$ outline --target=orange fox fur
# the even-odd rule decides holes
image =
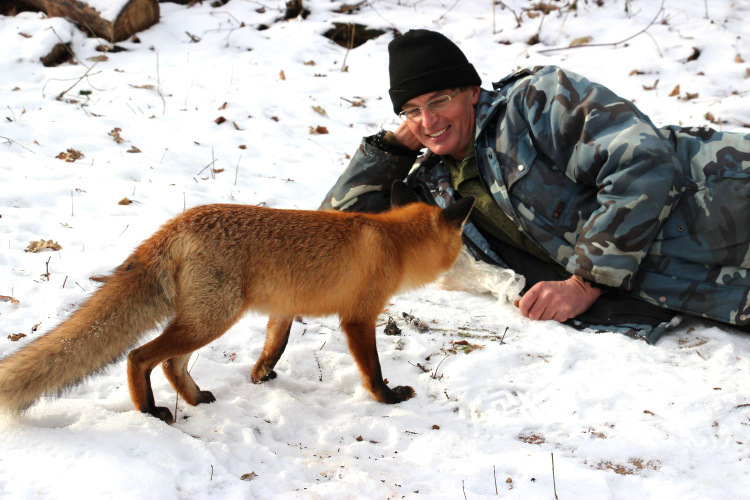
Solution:
[[[222,335],[249,309],[269,314],[266,343],[250,377],[256,383],[275,377],[273,369],[285,349],[294,315],[339,315],[353,357],[360,370],[364,386],[378,402],[395,403],[414,397],[413,388],[404,385],[390,389],[383,380],[375,342],[375,321],[389,299],[395,292],[426,284],[451,267],[461,248],[461,229],[474,201],[469,197],[445,210],[418,202],[403,184],[396,184],[392,193],[395,209],[379,214],[286,210],[238,205],[209,205],[193,208],[169,221],[135,251],[79,309],[57,327],[0,362],[0,409],[16,413],[30,406],[42,395],[55,395],[121,358],[144,334],[165,320],[170,320],[160,336],[127,354],[127,371],[131,398],[136,408],[171,423],[173,417],[167,408],[156,406],[150,383],[150,373],[160,362],[171,385],[189,405],[215,401],[210,391],[201,390],[186,369],[191,353]]]

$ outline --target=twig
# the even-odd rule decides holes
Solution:
[[[439,368],[442,363],[445,359],[450,356],[450,354],[446,354],[446,355],[440,362],[437,366],[433,374],[431,374],[431,378],[436,379],[438,379],[437,374]]]
[[[119,237],[121,237],[124,232],[129,228],[129,224],[125,226],[127,227],[120,233]]]
[[[211,465],[211,472],[210,481],[212,481],[213,475],[213,465]]]
[[[10,107],[11,106],[6,105],[6,106],[9,110],[11,113],[13,117],[13,121],[15,122],[16,121],[16,117],[13,111]]]
[[[63,82],[68,81],[77,80],[76,85],[83,77],[80,78],[73,78],[63,79],[55,78],[51,78],[45,81],[45,85],[44,83],[42,90],[43,97],[46,97],[45,90],[47,84],[51,81],[61,81]],[[103,71],[97,71],[99,72],[92,73],[87,76],[92,76],[100,74]],[[93,70],[93,65],[92,68]],[[84,77],[86,76],[85,74]]]
[[[521,17],[511,8],[502,1],[501,0],[497,0],[497,3],[503,7],[511,11],[515,18],[517,23],[517,28],[520,28],[522,24],[521,21]]]
[[[558,500],[558,496],[556,490],[555,468],[554,465],[554,455],[552,452],[551,454],[552,468],[553,486],[554,496],[556,500]]]
[[[409,361],[408,362],[409,364],[418,368],[424,373],[426,373],[430,371],[424,367],[421,363],[414,364]]]
[[[88,69],[90,69],[88,65],[87,65],[77,57],[73,51],[70,48],[67,43],[65,43],[62,39],[57,33],[53,26],[46,29],[48,29],[52,31],[70,55],[79,63]]]
[[[8,137],[4,136],[0,136],[0,138],[4,139],[11,143],[16,144],[20,146],[24,149],[26,149],[26,150],[36,154],[36,152],[26,147],[20,143]]]
[[[501,345],[505,344],[504,341],[505,335],[506,335],[509,328],[510,327],[506,327],[506,328],[500,341]]]
[[[319,381],[323,381],[322,373],[322,369],[318,358],[316,353],[313,353],[317,364],[319,369]]]
[[[165,114],[166,107],[166,103],[163,94],[161,90],[160,75],[159,54],[157,51],[156,56],[157,78],[157,91],[162,101],[163,105],[163,114]]]
[[[437,22],[436,23],[440,21],[460,2],[460,0],[456,0],[452,6],[443,14],[433,21],[433,22]]]
[[[662,0],[660,7],[653,19],[649,22],[647,26],[638,32],[631,36],[617,42],[594,44],[587,44],[577,45],[570,47],[563,47],[540,50],[538,53],[547,53],[557,51],[587,47],[593,47],[616,46],[626,42],[646,32],[654,23],[663,10],[665,0]]]
[[[494,482],[496,493],[497,496],[499,494],[498,490],[496,474],[496,470],[494,464],[493,467],[493,472]]]
[[[80,287],[78,288],[80,288],[85,292],[87,291],[77,282],[74,283]]]
[[[202,169],[195,175],[198,176],[205,170],[205,169],[214,165],[215,161],[216,160],[212,160],[212,162],[211,162]],[[212,151],[212,156],[213,154],[213,149]]]
[[[234,183],[235,187],[237,185],[238,175],[238,171],[240,162],[242,157],[242,153],[241,153],[238,159],[238,161],[236,167],[236,173]]]
[[[341,72],[345,72],[346,70],[346,61],[349,53],[352,48],[353,48],[354,42],[355,28],[356,30],[354,23],[350,24],[351,28],[351,32],[350,41],[349,45],[347,46],[347,50],[344,58],[342,63]]]
[[[462,480],[462,487],[464,498],[466,500],[467,497],[466,496],[464,482],[464,480]]]
[[[76,80],[76,82],[67,89],[60,93],[56,98],[56,100],[61,100],[64,95],[69,91],[75,87],[81,81],[88,76],[91,71],[98,63],[96,63],[89,68],[87,70],[81,77]]]
[[[67,274],[64,280],[64,284],[63,282],[62,288],[65,288],[65,285],[67,281],[68,277]]]
[[[49,263],[51,259],[51,255],[46,262],[46,271],[45,276],[48,282],[49,282],[50,275],[49,270]]]

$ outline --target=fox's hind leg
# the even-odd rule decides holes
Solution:
[[[142,412],[150,414],[168,423],[173,422],[172,414],[167,407],[156,407],[150,381],[151,371],[161,362],[174,359],[176,365],[174,374],[178,376],[178,393],[180,387],[188,393],[188,397],[198,402],[209,402],[214,396],[208,391],[201,391],[193,380],[192,385],[185,378],[179,379],[187,363],[187,357],[195,350],[209,343],[223,334],[236,320],[238,314],[229,319],[211,324],[205,324],[199,321],[183,321],[179,315],[168,325],[159,337],[130,352],[128,356],[128,378],[131,397],[135,407]]]
[[[390,389],[385,383],[382,376],[377,349],[375,335],[375,320],[342,320],[342,327],[347,337],[349,348],[352,355],[359,368],[364,386],[377,401],[390,404],[398,403],[409,399],[415,396],[413,388],[406,386],[400,386]]]
[[[253,382],[258,383],[275,378],[276,374],[273,369],[283,353],[287,344],[293,319],[293,316],[285,317],[272,317],[268,320],[266,341],[262,352],[251,373],[251,378]]]
[[[182,355],[171,358],[162,363],[162,367],[165,375],[174,389],[183,399],[187,403],[194,406],[198,404],[215,402],[215,398],[210,391],[201,391],[188,371],[187,366],[192,353]]]

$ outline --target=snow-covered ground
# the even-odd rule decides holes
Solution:
[[[310,16],[283,22],[284,0],[230,1],[222,6],[161,4],[161,22],[107,54],[95,49],[105,41],[88,38],[66,21],[29,13],[0,19],[0,295],[18,300],[0,299],[0,357],[24,346],[62,320],[98,287],[88,277],[109,272],[164,221],[191,206],[219,201],[289,208],[316,208],[356,148],[361,137],[397,125],[387,95],[387,45],[396,30],[422,27],[439,30],[457,42],[477,68],[486,88],[516,67],[555,63],[599,81],[633,101],[658,124],[712,125],[725,130],[750,130],[750,4],[745,0],[665,0],[663,12],[655,0],[578,0],[576,12],[562,6],[542,18],[526,0],[495,2],[468,0],[368,0],[350,14],[340,12],[343,1],[306,0]],[[750,337],[727,327],[689,320],[653,346],[620,335],[579,332],[552,322],[533,322],[489,296],[447,291],[434,285],[393,298],[377,330],[382,368],[391,385],[413,385],[418,397],[394,406],[378,404],[364,390],[336,318],[307,318],[293,325],[290,344],[277,367],[278,379],[257,386],[250,382],[249,372],[263,345],[265,318],[252,313],[194,357],[191,374],[218,398],[214,404],[191,407],[179,400],[177,421],[171,426],[132,409],[122,362],[57,399],[45,399],[20,417],[0,419],[0,498],[486,498],[554,498],[555,487],[560,498],[750,498]],[[387,33],[350,51],[322,36],[336,23],[360,23]],[[424,334],[399,321],[401,337],[386,336],[382,330],[388,316],[410,312],[431,326]],[[38,60],[58,41],[71,42],[75,61],[47,69]],[[158,369],[152,377],[157,402],[174,408],[176,395]],[[599,44],[620,42],[646,29],[623,44],[545,52],[586,36]],[[62,248],[27,254],[28,243],[45,239]],[[70,149],[84,155],[69,163],[55,157]],[[540,44],[525,44],[538,33]],[[8,335],[27,334],[13,342]]]

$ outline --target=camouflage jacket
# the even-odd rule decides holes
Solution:
[[[629,101],[576,74],[552,66],[523,69],[493,84],[494,91],[482,90],[477,106],[475,143],[481,179],[489,193],[515,225],[569,272],[603,285],[618,288],[637,298],[663,307],[732,324],[744,325],[750,323],[750,134],[718,132],[707,128],[684,128],[670,126],[659,129]],[[409,183],[442,205],[450,202],[453,195],[446,168],[429,152],[411,172],[414,155],[390,153],[374,146],[366,139],[326,199],[322,207],[352,210],[379,210],[384,206],[392,179],[409,177]],[[492,257],[492,251],[471,223],[464,230],[469,241]]]

